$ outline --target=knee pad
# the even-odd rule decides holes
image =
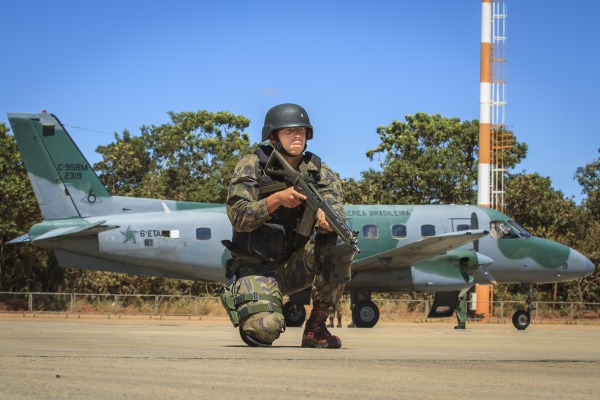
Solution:
[[[260,347],[271,346],[272,342],[279,338],[280,334],[285,331],[285,321],[283,315],[279,313],[260,312],[250,315],[248,318],[241,322],[239,327],[240,335],[243,341],[250,346],[255,347]]]

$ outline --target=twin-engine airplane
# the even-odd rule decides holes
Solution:
[[[230,255],[220,242],[231,238],[232,230],[224,205],[114,196],[110,195],[56,116],[44,113],[10,113],[8,117],[44,219],[26,234],[8,243],[30,242],[38,246],[53,249],[61,267],[75,268],[184,279],[226,282],[224,267]],[[588,258],[569,247],[533,236],[506,215],[488,208],[466,205],[347,205],[345,209],[349,228],[358,230],[360,252],[352,263],[352,279],[345,287],[351,294],[353,322],[360,327],[372,327],[378,322],[379,310],[371,298],[371,292],[426,292],[437,293],[429,317],[451,316],[456,306],[458,295],[477,284],[504,283],[545,283],[567,281],[594,273],[595,267]],[[288,326],[301,326],[306,316],[304,306],[310,300],[307,292],[292,294],[283,309]],[[529,309],[515,312],[513,322],[518,329],[525,329],[530,323],[531,301],[529,297]]]

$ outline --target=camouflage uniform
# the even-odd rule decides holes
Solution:
[[[340,293],[334,293],[334,305],[330,313],[329,318],[330,323],[329,323],[328,327],[334,327],[334,320],[337,313],[337,327],[341,327],[342,313],[341,302],[342,292],[338,292]]]
[[[326,280],[318,269],[315,257],[315,243],[308,240],[305,245],[296,249],[282,262],[276,264],[255,262],[244,260],[235,260],[239,267],[235,287],[238,296],[253,293],[259,293],[274,296],[281,303],[284,296],[299,291],[312,285],[311,297],[313,301],[322,301],[333,304],[333,294],[343,292],[344,284],[332,284]],[[257,154],[252,154],[243,157],[236,166],[232,180],[226,204],[227,213],[236,232],[252,232],[271,220],[273,216],[268,213],[266,198],[259,199],[259,177],[263,172]],[[267,304],[269,300],[257,300],[244,302],[238,309],[240,317],[240,329],[262,344],[271,344],[285,329],[285,322],[282,313],[265,311],[247,315],[247,308],[252,305]],[[320,179],[316,186],[326,200],[343,219],[345,216],[342,201],[341,183],[335,174],[325,165],[321,164]],[[306,171],[314,171],[318,169],[314,163],[303,161]]]
[[[467,293],[464,294],[464,295],[459,298],[458,304],[456,310],[456,314],[458,325],[454,327],[456,328],[454,329],[465,329],[466,327],[467,313]]]

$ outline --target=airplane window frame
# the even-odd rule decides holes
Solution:
[[[368,239],[378,239],[379,236],[378,231],[378,225],[374,224],[367,224],[362,226],[362,232],[363,238]],[[373,237],[370,233],[372,232],[371,229],[375,229],[374,230],[375,235]]]
[[[403,239],[407,237],[407,226],[404,224],[392,224],[390,230],[391,228],[391,233],[393,238],[399,239]],[[397,228],[401,228],[403,232],[403,234],[401,235],[397,235]]]
[[[468,224],[458,224],[456,227],[456,232],[471,230],[471,226]]]
[[[421,225],[421,237],[431,237],[436,236],[436,229],[435,225],[429,224],[425,224]],[[426,229],[432,229],[433,233],[434,234],[427,234]]]

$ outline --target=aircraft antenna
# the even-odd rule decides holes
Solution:
[[[482,0],[482,22],[481,41],[480,98],[479,152],[478,181],[478,205],[493,208],[502,212],[504,208],[504,198],[505,154],[514,144],[514,136],[505,128],[506,88],[506,54],[505,50],[507,9],[506,0]]]

